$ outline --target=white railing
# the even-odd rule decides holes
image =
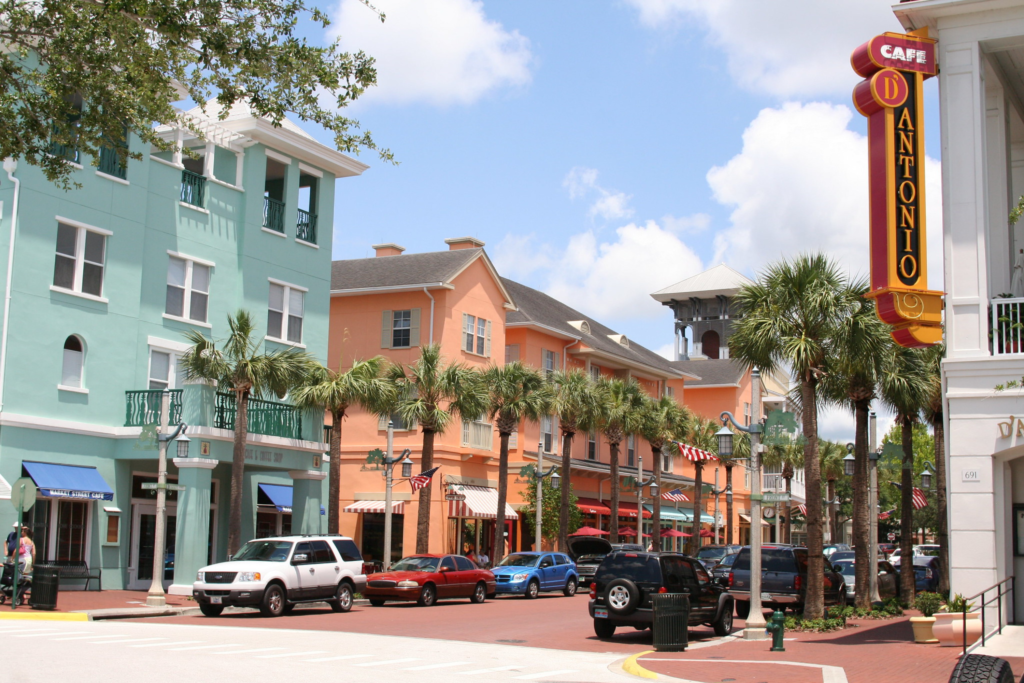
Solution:
[[[991,301],[992,354],[998,356],[1024,353],[1024,298],[998,298]]]
[[[491,424],[478,422],[463,422],[462,446],[469,447],[485,450],[492,450],[493,444],[493,427]]]

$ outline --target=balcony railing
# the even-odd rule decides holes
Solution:
[[[159,424],[160,418],[162,390],[143,390],[139,391],[126,391],[126,417],[125,426],[132,427]],[[176,425],[181,422],[182,408],[182,390],[170,390],[169,424]]]
[[[303,210],[299,208],[297,220],[297,239],[313,244],[317,244],[317,215]]]
[[[302,439],[302,413],[294,406],[287,404],[250,398],[248,404],[248,432],[253,433],[295,439]],[[233,430],[235,426],[236,410],[235,393],[217,392],[215,406],[214,427]]]
[[[204,204],[205,188],[206,180],[205,176],[198,174],[186,169],[182,169],[182,180],[180,200],[185,203],[196,207],[203,208]]]
[[[992,354],[998,356],[1024,353],[1024,298],[998,298],[991,301],[991,309]]]
[[[285,206],[284,202],[267,197],[264,198],[263,227],[278,233],[284,234],[284,214]]]
[[[116,148],[108,147],[104,147],[100,149],[99,171],[108,175],[122,179],[126,179],[126,165],[121,159]]]

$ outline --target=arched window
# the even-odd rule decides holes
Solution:
[[[84,360],[84,346],[81,339],[75,335],[71,335],[66,338],[63,349],[62,386],[74,388],[82,388]]]
[[[709,359],[720,359],[720,338],[718,333],[713,330],[708,330],[701,336],[702,353]]]

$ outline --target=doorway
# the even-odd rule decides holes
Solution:
[[[129,576],[128,588],[134,590],[147,590],[152,583],[155,545],[156,505],[149,503],[133,505]],[[167,518],[165,538],[165,556],[163,582],[165,590],[173,583],[176,528],[176,505],[167,504]]]

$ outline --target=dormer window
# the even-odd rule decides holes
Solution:
[[[584,320],[580,320],[576,321],[567,321],[570,325],[584,334],[591,335],[591,330],[588,321]]]
[[[607,336],[608,338],[625,347],[629,349],[629,342],[626,336],[621,334],[612,334]]]

